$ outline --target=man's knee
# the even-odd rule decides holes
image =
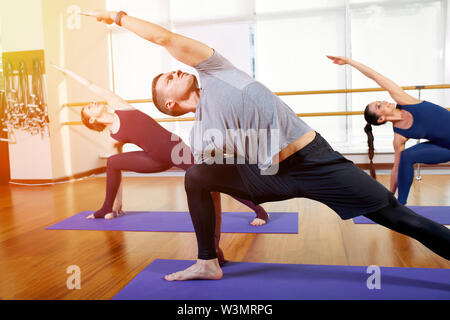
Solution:
[[[201,164],[199,165],[195,165],[191,167],[186,171],[185,176],[185,189],[194,189],[203,186],[208,176],[208,173],[206,173],[206,165]]]

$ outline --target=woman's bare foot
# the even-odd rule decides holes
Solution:
[[[267,223],[266,222],[266,221],[262,219],[258,218],[255,218],[250,224],[253,226],[261,226]]]
[[[208,280],[218,280],[222,278],[223,274],[221,269],[219,265],[218,259],[204,260],[198,259],[196,263],[190,267],[184,270],[167,275],[164,278],[169,281],[179,281],[199,279]]]
[[[105,218],[105,214],[106,215],[112,212],[110,211],[112,210],[104,209],[102,206],[102,208],[96,211],[92,214],[86,217],[86,219],[98,219]]]
[[[266,224],[270,217],[268,213],[266,212],[264,208],[259,205],[259,206],[256,207],[255,214],[256,212],[256,216],[254,219],[250,224],[250,225],[255,226],[261,226],[265,224]]]
[[[107,213],[103,218],[107,220],[109,220],[115,218],[116,214],[116,213],[112,212],[111,213]],[[91,214],[86,217],[86,219],[95,219],[97,218],[93,215],[95,214]],[[100,219],[103,217],[100,217],[96,219]],[[117,213],[117,218],[119,216]]]
[[[117,215],[113,212],[109,213],[107,213],[104,217],[105,220],[109,220],[115,218],[116,216]]]

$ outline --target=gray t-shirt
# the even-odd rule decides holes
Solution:
[[[190,134],[190,144],[196,163],[223,163],[224,155],[233,155],[233,158],[246,159],[247,163],[257,164],[261,170],[267,170],[272,164],[272,158],[288,145],[293,142],[312,129],[304,122],[278,97],[266,87],[242,71],[238,69],[216,51],[212,56],[196,65],[195,68],[198,72],[201,85],[200,100],[196,110],[194,126]]]

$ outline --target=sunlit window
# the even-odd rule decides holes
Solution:
[[[309,1],[287,0],[193,0],[189,1],[179,0],[131,1],[111,0],[107,2],[110,9],[119,10],[126,8],[129,14],[160,24],[174,31],[204,42],[219,51],[233,63],[275,92],[378,87],[375,83],[349,67],[336,66],[326,58],[327,54],[349,56],[369,66],[390,78],[402,86],[436,84],[444,83],[450,79],[450,38],[447,30],[448,0],[325,0]],[[172,58],[164,50],[151,44],[120,28],[113,28],[112,40],[115,87],[118,94],[127,99],[149,98],[151,81],[158,73],[179,69],[189,72],[196,72]],[[363,116],[335,116],[331,117],[305,117],[304,121],[320,133],[338,150],[344,152],[363,152],[367,149]],[[281,97],[297,113],[347,111],[360,111],[372,100],[391,100],[387,93],[375,93],[333,94]],[[376,150],[381,151],[392,151],[392,127],[387,125],[374,129]],[[450,95],[444,90],[421,90],[420,97],[444,106],[450,106]],[[166,128],[178,134],[187,142],[192,123],[188,122],[161,123]],[[155,118],[167,118],[151,104],[136,106]],[[418,96],[419,91],[410,91],[411,95]]]

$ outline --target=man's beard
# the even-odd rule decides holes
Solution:
[[[194,91],[199,89],[198,81],[196,76],[194,75],[192,75],[194,79],[191,85],[191,88],[190,89]]]

